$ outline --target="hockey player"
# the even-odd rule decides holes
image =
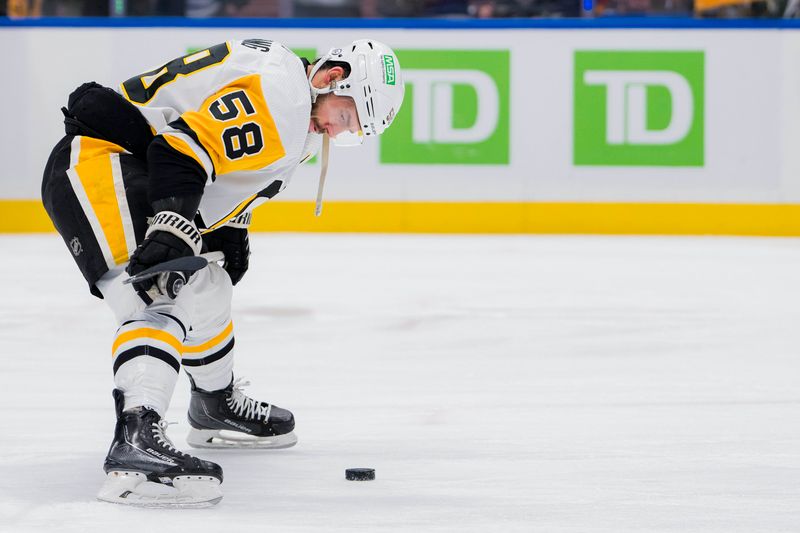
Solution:
[[[104,467],[108,477],[97,498],[131,505],[203,507],[220,501],[221,467],[176,450],[167,436],[164,418],[181,366],[191,381],[189,444],[194,447],[236,447],[281,448],[296,444],[292,412],[244,395],[242,382],[233,377],[234,334],[231,319],[231,290],[247,271],[249,258],[248,229],[252,209],[284,190],[298,165],[311,158],[323,144],[323,159],[327,158],[327,141],[350,145],[380,134],[391,124],[402,103],[404,88],[397,59],[392,49],[375,40],[360,40],[309,63],[275,41],[255,39],[223,43],[172,61],[121,83],[115,91],[90,82],[76,89],[64,110],[67,134],[55,147],[45,168],[42,192],[45,208],[74,257],[93,294],[106,301],[119,323],[112,349],[117,425]],[[222,267],[213,262],[193,275],[180,292],[168,291],[158,277],[127,285],[123,281],[165,261],[220,250],[225,257]]]

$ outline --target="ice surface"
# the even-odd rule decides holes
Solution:
[[[114,327],[110,312],[87,292],[66,248],[56,236],[2,236],[0,335],[2,342],[0,461],[0,531],[18,532],[458,531],[595,532],[800,532],[800,240],[782,239],[485,236],[254,235],[252,268],[235,292],[237,373],[252,379],[251,394],[295,411],[300,444],[285,451],[197,451],[200,456],[220,462],[225,470],[225,500],[214,509],[197,511],[136,510],[93,501],[103,479],[102,464],[113,430],[110,348]],[[181,422],[169,431],[178,447],[185,447],[188,382],[182,374],[167,418]],[[375,482],[346,482],[346,467],[375,467]]]

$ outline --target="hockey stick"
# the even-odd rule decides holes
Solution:
[[[225,259],[224,255],[221,251],[216,251],[194,256],[181,257],[155,265],[127,279],[123,280],[123,284],[135,283],[155,277],[159,277],[156,284],[161,292],[167,294],[170,298],[174,299],[188,280],[189,276],[207,266],[210,262],[221,261]]]

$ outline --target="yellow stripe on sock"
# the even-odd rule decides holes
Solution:
[[[208,341],[202,344],[194,346],[184,346],[183,351],[184,354],[200,353],[208,350],[223,342],[230,334],[233,330],[233,326],[232,322],[229,322],[222,332],[217,335]]]
[[[117,336],[112,346],[112,355],[116,353],[119,347],[123,344],[136,339],[142,339],[147,338],[157,340],[166,343],[176,350],[179,357],[183,350],[183,344],[176,338],[172,335],[162,330],[150,328],[139,328],[134,330],[128,331]]]

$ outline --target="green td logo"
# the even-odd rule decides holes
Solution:
[[[704,166],[704,52],[630,52],[626,51],[608,52],[580,51],[575,53],[574,88],[574,165],[639,166]]]
[[[510,55],[507,50],[399,50],[397,54],[406,86],[406,92],[403,106],[392,126],[380,138],[380,159],[381,163],[440,164],[509,164],[509,71]]]

